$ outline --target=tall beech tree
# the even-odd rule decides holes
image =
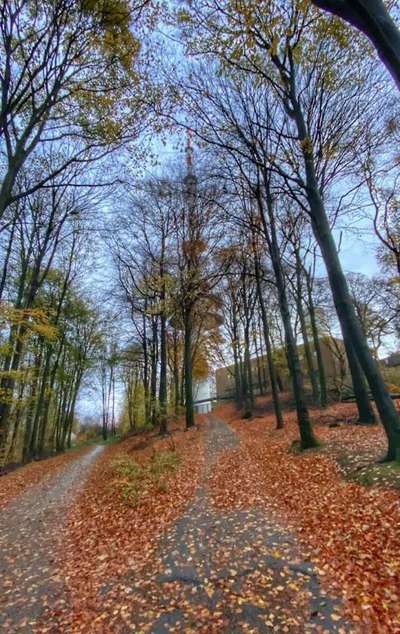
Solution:
[[[270,3],[268,11],[261,12],[261,6],[225,2],[223,11],[221,6],[196,7],[193,12],[185,15],[185,23],[193,23],[202,30],[203,38],[201,44],[196,36],[191,43],[192,49],[219,55],[220,64],[226,67],[239,68],[255,78],[269,90],[281,109],[281,116],[274,116],[272,134],[280,140],[280,152],[269,155],[269,162],[284,181],[287,188],[308,215],[328,273],[328,277],[344,338],[348,341],[366,377],[387,435],[388,447],[387,459],[394,460],[400,448],[400,421],[378,367],[370,351],[360,323],[357,317],[332,233],[327,204],[328,185],[348,170],[355,157],[355,150],[362,142],[362,129],[355,123],[354,116],[368,84],[365,74],[363,87],[350,81],[351,74],[359,76],[360,68],[353,58],[349,63],[346,50],[339,41],[339,35],[332,31],[332,25],[314,17],[302,3],[288,1],[284,3]],[[341,60],[347,64],[346,73],[335,74],[334,67]],[[333,125],[324,125],[328,112]],[[288,143],[290,155],[283,153]],[[321,32],[325,35],[322,47]]]
[[[375,48],[380,58],[400,89],[400,31],[383,0],[312,0],[314,5],[341,18],[366,35]]]
[[[188,150],[188,170],[179,189],[174,214],[174,229],[175,251],[174,275],[176,286],[174,293],[176,305],[175,318],[183,331],[183,363],[186,423],[187,428],[194,426],[193,391],[193,364],[196,352],[196,331],[211,330],[218,325],[217,302],[212,291],[217,284],[223,271],[218,268],[217,258],[222,237],[222,229],[217,215],[219,209],[218,200],[221,194],[218,189],[209,182],[206,174],[196,175],[193,170],[190,145]]]
[[[143,82],[138,71],[140,43],[134,32],[134,23],[141,15],[130,2],[107,0],[92,1],[60,0],[53,2],[34,0],[3,0],[0,11],[0,76],[1,80],[0,145],[2,156],[0,195],[0,222],[7,221],[8,208],[15,201],[63,175],[65,168],[99,158],[121,142],[124,138],[137,136],[139,122],[143,121],[142,115],[149,109],[143,100]],[[15,187],[18,176],[28,160],[43,147],[58,146],[63,143],[63,152],[59,152],[58,159],[39,174],[37,180],[30,180],[22,190]]]

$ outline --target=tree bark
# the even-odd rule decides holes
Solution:
[[[306,191],[310,210],[312,229],[319,246],[326,267],[336,309],[344,338],[351,340],[354,351],[366,377],[388,438],[388,445],[387,460],[394,460],[400,456],[400,423],[398,414],[386,387],[376,362],[371,354],[360,323],[357,318],[354,306],[340,261],[323,201],[319,189],[316,176],[313,153],[300,105],[298,101],[293,94],[293,84],[291,102],[304,160],[307,187]]]
[[[364,33],[372,43],[376,50],[380,58],[396,82],[398,89],[400,89],[400,32],[385,6],[383,0],[312,0],[316,6],[333,14],[341,18]]]
[[[351,342],[345,336],[344,338],[345,349],[351,375],[353,388],[358,411],[358,419],[360,423],[370,424],[375,422],[375,416],[369,400],[367,387],[362,370],[355,353]]]
[[[318,384],[316,376],[312,354],[307,331],[307,326],[303,306],[302,295],[301,266],[300,255],[296,249],[295,253],[296,261],[296,278],[297,282],[296,295],[296,305],[300,323],[301,334],[302,334],[304,350],[308,373],[312,389],[312,396],[314,403],[317,403],[319,399],[319,395]]]
[[[194,426],[193,388],[192,373],[193,368],[192,351],[192,331],[193,327],[192,320],[192,315],[190,307],[185,307],[184,312],[184,379],[185,406],[186,418],[186,428],[188,429]]]
[[[255,254],[254,261],[255,267],[256,287],[259,306],[260,310],[267,356],[267,360],[271,387],[272,397],[277,429],[283,428],[284,425],[282,413],[279,397],[279,391],[275,367],[269,330],[268,320],[262,291],[260,265],[256,252]]]
[[[317,360],[319,384],[320,388],[319,390],[320,404],[321,408],[325,408],[327,405],[327,391],[325,369],[323,361],[317,324],[316,320],[314,303],[312,295],[312,290],[311,281],[309,273],[306,273],[306,280],[308,300],[308,306],[314,347],[316,354]]]
[[[160,373],[159,392],[160,414],[159,424],[160,426],[159,430],[161,435],[166,434],[167,432],[167,353],[166,330],[166,317],[163,311],[160,320]]]
[[[303,376],[292,327],[288,301],[277,239],[274,215],[272,205],[272,201],[269,186],[269,176],[264,173],[264,182],[267,199],[266,205],[269,223],[269,231],[263,209],[263,202],[261,196],[261,190],[258,188],[257,198],[266,237],[268,244],[277,286],[280,311],[284,328],[289,369],[291,377],[296,406],[297,418],[299,428],[301,445],[302,449],[315,447],[319,444],[313,432],[306,402],[304,391]]]
[[[243,404],[243,389],[241,373],[240,369],[239,354],[238,347],[239,335],[236,311],[234,304],[232,307],[232,324],[233,344],[234,366],[235,394],[235,401],[238,408],[242,408]]]

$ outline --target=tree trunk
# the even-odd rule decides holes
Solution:
[[[253,343],[255,351],[256,358],[257,372],[257,379],[258,383],[259,395],[264,394],[264,385],[262,373],[261,361],[260,357],[258,344],[255,326],[253,323]]]
[[[307,196],[310,209],[312,228],[320,249],[326,267],[336,309],[344,337],[351,342],[356,356],[366,377],[388,438],[388,445],[387,460],[394,460],[400,456],[400,423],[398,414],[386,387],[377,364],[370,351],[359,321],[357,318],[354,306],[340,261],[323,201],[319,189],[316,177],[313,154],[303,116],[299,103],[292,100],[293,109],[304,159],[307,185]]]
[[[268,244],[278,292],[279,304],[281,316],[284,328],[289,370],[290,372],[296,406],[297,418],[299,428],[301,445],[302,449],[312,448],[320,445],[313,432],[305,397],[304,389],[303,376],[290,318],[290,313],[285,284],[277,239],[274,216],[271,197],[269,187],[269,175],[264,172],[264,180],[267,199],[267,210],[269,222],[269,231],[265,218],[261,196],[261,192],[259,189],[257,198],[259,206],[265,234]]]
[[[239,332],[235,307],[234,305],[232,308],[232,324],[234,365],[235,394],[235,401],[238,408],[242,408],[243,404],[243,388],[240,364],[238,347],[239,343]]]
[[[344,339],[345,349],[351,375],[353,388],[358,411],[358,419],[360,423],[370,424],[375,422],[375,416],[369,400],[367,387],[362,370],[352,346],[351,342],[345,336]]]
[[[11,230],[4,258],[3,269],[0,282],[0,300],[1,300],[4,290],[7,278],[8,267],[11,254],[14,237],[14,234],[17,222],[17,215],[12,224]]]
[[[192,357],[192,316],[190,307],[186,307],[184,310],[184,375],[185,400],[186,422],[186,428],[188,429],[194,426],[193,388],[192,379],[192,366],[193,362]]]
[[[253,413],[253,393],[252,384],[251,365],[250,350],[249,348],[250,344],[249,329],[248,318],[245,317],[246,322],[244,328],[244,357],[243,380],[243,391],[244,399],[243,418],[251,418]]]
[[[174,409],[176,416],[179,412],[179,377],[178,354],[178,340],[177,331],[174,327],[173,334],[173,370],[174,392]]]
[[[167,352],[166,329],[166,317],[164,313],[162,313],[160,321],[160,373],[159,392],[160,414],[159,422],[160,428],[159,430],[162,435],[167,433]]]
[[[152,317],[152,325],[151,332],[152,330],[151,351],[151,366],[150,389],[151,422],[153,426],[156,426],[158,422],[158,414],[157,391],[157,378],[158,356],[158,321],[156,317]]]
[[[5,362],[5,374],[0,383],[0,389],[3,395],[3,399],[0,403],[0,451],[6,446],[9,427],[9,421],[12,408],[12,398],[14,393],[16,381],[15,375],[19,369],[24,347],[24,338],[27,331],[27,327],[23,325],[16,328],[14,332],[16,339],[15,345],[12,357],[8,356]]]
[[[275,365],[273,359],[273,354],[269,330],[268,319],[265,307],[261,283],[261,277],[260,266],[256,252],[255,255],[254,261],[255,267],[256,287],[262,322],[264,339],[266,348],[268,367],[270,379],[271,389],[277,429],[283,428],[284,423],[282,413],[279,397],[277,377],[275,369]]]
[[[400,32],[395,22],[391,17],[382,0],[313,0],[315,5],[340,17],[363,32],[370,40],[374,46],[381,60],[385,65],[400,90]]]
[[[312,390],[313,403],[318,403],[319,399],[319,392],[317,379],[310,345],[307,330],[307,326],[303,307],[302,288],[302,278],[301,280],[302,267],[300,255],[298,249],[295,249],[296,267],[296,306],[300,324],[300,328],[303,341],[304,352],[306,361],[308,374]]]
[[[315,309],[312,294],[312,288],[309,273],[306,273],[306,280],[308,300],[308,305],[314,348],[316,353],[318,370],[319,386],[320,407],[324,409],[327,405],[327,392],[325,371],[319,337],[315,313]]]
[[[150,424],[150,416],[151,410],[149,400],[149,355],[148,351],[147,328],[146,318],[147,304],[147,300],[146,298],[145,303],[144,311],[142,319],[143,319],[143,376],[144,398],[145,420],[145,424]]]

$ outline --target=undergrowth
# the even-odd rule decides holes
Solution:
[[[350,475],[349,479],[352,479],[365,486],[372,486],[376,485],[385,486],[391,488],[400,488],[400,466],[399,462],[389,462],[391,463],[377,464],[373,464],[367,465]]]
[[[116,477],[112,486],[118,490],[127,504],[134,505],[138,504],[142,496],[146,494],[152,487],[159,491],[166,491],[168,476],[175,471],[180,462],[180,456],[174,451],[170,450],[166,450],[155,453],[145,464],[140,464],[128,456],[121,456],[113,463],[112,467]]]

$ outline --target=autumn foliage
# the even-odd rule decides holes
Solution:
[[[129,598],[128,585],[124,580],[125,576],[140,578],[140,571],[155,553],[161,532],[178,517],[195,490],[202,460],[201,435],[197,430],[183,431],[183,420],[171,424],[172,436],[160,439],[153,431],[145,432],[108,447],[97,462],[76,505],[72,508],[68,520],[64,547],[59,554],[61,567],[65,576],[68,602],[62,601],[43,617],[41,632],[47,631],[46,624],[50,621],[57,623],[58,631],[79,632],[115,632],[124,625],[129,626]],[[130,458],[145,466],[158,452],[173,450],[179,455],[179,466],[166,479],[166,486],[161,488],[151,484],[143,493],[137,503],[131,503],[124,498],[119,486],[114,486],[116,479],[115,465],[118,460]]]
[[[275,515],[284,519],[297,534],[327,585],[344,598],[347,615],[366,632],[398,632],[400,627],[400,561],[398,555],[400,547],[400,503],[398,491],[376,485],[368,488],[357,482],[345,480],[346,466],[341,467],[335,459],[332,450],[338,447],[351,459],[360,460],[360,449],[365,452],[364,465],[373,454],[375,458],[384,453],[384,436],[378,427],[362,427],[345,423],[339,427],[331,428],[327,425],[318,425],[318,435],[326,445],[326,449],[302,453],[290,452],[291,443],[296,436],[295,414],[285,414],[286,426],[284,430],[275,430],[273,416],[268,414],[249,422],[238,419],[231,405],[219,408],[220,415],[229,420],[240,437],[240,447],[224,453],[210,483],[214,502],[219,508],[247,508],[254,505],[261,505]],[[330,410],[338,416],[352,413],[350,405],[336,405]]]
[[[383,433],[378,426],[363,427],[348,423],[354,413],[352,405],[335,405],[324,412],[314,411],[319,436],[324,444],[318,449],[301,453],[292,448],[297,431],[293,412],[285,413],[285,429],[276,431],[272,414],[262,412],[250,421],[240,419],[232,404],[219,407],[216,414],[227,421],[241,440],[236,447],[221,451],[206,480],[209,499],[218,510],[263,508],[268,518],[297,535],[305,559],[313,564],[326,591],[343,599],[343,613],[354,625],[354,631],[373,632],[395,632],[400,627],[399,612],[400,563],[398,558],[400,510],[398,491],[383,483],[368,487],[349,477],[383,452],[385,443]],[[156,560],[161,535],[181,514],[198,487],[203,461],[202,430],[208,426],[200,419],[200,430],[182,431],[180,422],[174,424],[172,437],[160,439],[151,432],[145,432],[107,448],[93,469],[82,495],[70,512],[61,558],[69,598],[52,609],[51,619],[60,628],[73,632],[119,631],[124,627],[132,627],[132,593]],[[137,502],[129,504],[115,485],[115,461],[132,459],[146,470],[153,457],[163,451],[175,451],[179,457],[178,466],[168,476],[162,489],[151,483]],[[152,599],[159,613],[164,609],[158,592]],[[333,420],[343,421],[336,428],[327,423]],[[136,605],[135,610],[147,610],[149,605]]]
[[[55,472],[72,461],[77,459],[89,450],[89,446],[84,446],[53,457],[45,460],[41,460],[30,463],[0,477],[0,507],[4,506],[11,500],[31,486],[43,481],[47,477],[52,477]]]

